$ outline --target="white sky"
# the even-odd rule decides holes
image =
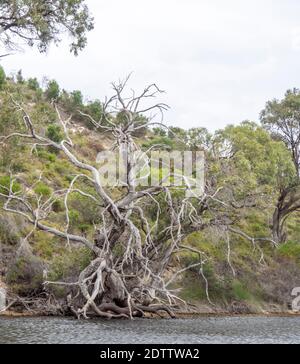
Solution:
[[[80,89],[87,98],[102,98],[110,93],[110,82],[122,78],[132,71],[134,72],[130,86],[139,89],[149,83],[155,82],[168,93],[159,101],[167,102],[171,107],[165,118],[168,123],[186,128],[191,127],[204,126],[212,130],[223,127],[229,123],[237,123],[246,119],[257,121],[259,113],[264,106],[266,101],[275,97],[282,97],[287,88],[300,87],[300,0],[168,0],[87,0],[91,11],[95,17],[96,27],[89,35],[89,46],[75,59],[64,46],[51,48],[47,55],[39,55],[37,51],[26,49],[24,54],[16,54],[1,61],[7,72],[14,72],[21,68],[25,77],[37,76],[40,80],[45,76],[56,79],[66,90]]]

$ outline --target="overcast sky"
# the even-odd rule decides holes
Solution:
[[[47,55],[39,55],[37,51],[25,50],[24,54],[17,54],[2,60],[3,65],[8,73],[22,68],[25,77],[37,76],[40,80],[45,76],[56,79],[60,85],[68,90],[80,89],[87,98],[102,98],[110,93],[110,82],[124,76],[133,71],[131,86],[138,89],[149,83],[155,82],[168,93],[160,100],[168,103],[171,107],[165,118],[171,124],[186,128],[191,127],[204,126],[212,130],[223,127],[229,123],[236,123],[248,119],[256,121],[266,101],[275,97],[280,98],[288,88],[300,87],[300,0],[158,0],[87,0],[95,19],[96,27],[89,35],[89,46],[76,58],[68,53],[66,46],[52,47]]]

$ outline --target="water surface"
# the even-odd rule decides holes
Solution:
[[[113,321],[92,320],[80,321],[70,318],[0,318],[0,344],[26,343],[35,344],[41,343],[52,344],[75,344],[79,343],[90,344],[152,344],[174,344],[227,343],[300,343],[300,317],[210,317],[208,318],[198,318],[170,320],[166,319],[159,320],[139,319],[132,321],[123,320]]]

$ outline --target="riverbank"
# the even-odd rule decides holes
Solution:
[[[227,311],[211,312],[187,312],[183,311],[179,312],[176,312],[176,319],[206,318],[229,317],[300,317],[300,312],[295,312],[291,310],[287,311],[267,311],[248,313],[240,314],[242,313],[232,313]],[[21,312],[10,311],[6,311],[0,312],[0,317],[11,318],[22,318],[45,317],[55,317],[57,318],[62,316],[53,316],[45,315],[41,313]],[[149,313],[145,314],[145,319],[165,319],[170,317],[166,313],[162,313],[159,318],[159,316]]]
[[[289,311],[287,312],[268,312],[260,313],[238,314],[234,314],[226,312],[222,313],[181,313],[177,314],[177,318],[187,319],[195,317],[200,317],[198,318],[205,317],[257,317],[300,317],[300,312],[297,312]]]
[[[0,317],[9,317],[13,318],[28,317],[41,317],[42,315],[35,314],[29,313],[22,312],[24,313],[20,313],[13,311],[2,311],[4,312],[0,312]]]

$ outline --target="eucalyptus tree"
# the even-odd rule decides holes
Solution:
[[[87,45],[87,32],[93,29],[93,19],[84,0],[2,0],[0,3],[0,42],[8,49],[20,49],[21,45],[37,46],[40,51],[45,52],[53,41],[56,44],[60,42],[63,34],[65,33],[71,38],[70,51],[76,55]]]
[[[284,239],[282,225],[278,227],[275,213],[268,216],[268,211],[272,211],[278,198],[278,191],[284,190],[286,186],[291,185],[296,177],[295,168],[288,149],[282,141],[272,139],[268,132],[256,124],[251,122],[245,122],[238,126],[229,126],[222,130],[218,131],[213,141],[213,145],[211,153],[213,154],[212,160],[219,160],[218,164],[211,168],[216,180],[215,183],[220,186],[223,186],[223,191],[232,198],[227,197],[236,208],[240,208],[230,217],[238,224],[251,209],[257,209],[266,211],[265,222],[270,225],[273,231],[273,235],[270,239],[276,247]]]
[[[288,218],[294,213],[300,210],[300,91],[297,89],[287,91],[283,100],[273,100],[268,102],[265,108],[261,113],[261,121],[263,125],[271,134],[274,139],[283,141],[289,149],[294,166],[294,170],[288,182],[284,185],[280,186],[278,199],[275,211],[273,217],[273,237],[279,242],[284,242],[287,237],[285,229],[285,224]]]

